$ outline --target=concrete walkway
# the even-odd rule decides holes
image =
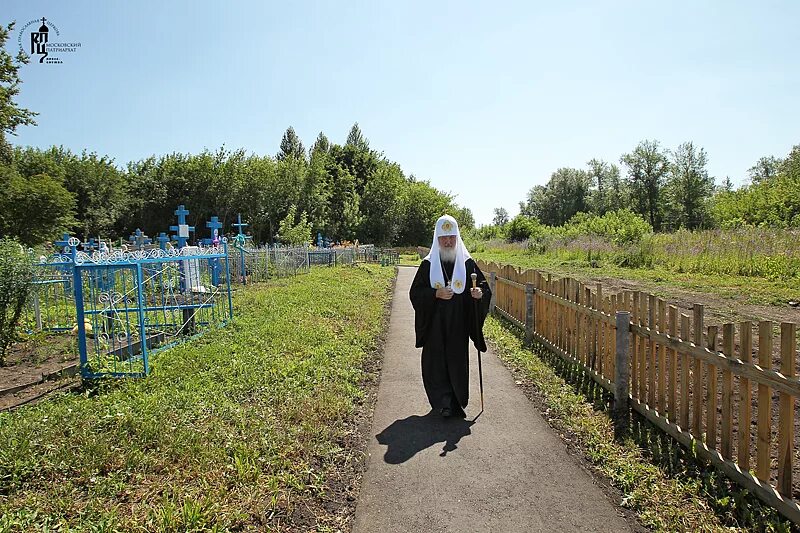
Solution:
[[[447,532],[614,531],[631,531],[630,526],[590,476],[566,450],[564,445],[513,381],[509,372],[491,352],[483,354],[485,411],[473,422],[480,409],[476,352],[471,345],[471,388],[466,420],[444,419],[430,412],[421,380],[420,350],[414,348],[414,318],[407,292],[417,269],[400,267],[394,298],[371,439],[368,446],[368,466],[356,511],[354,533],[397,532]]]

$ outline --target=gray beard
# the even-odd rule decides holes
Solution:
[[[439,250],[440,261],[446,263],[454,263],[456,258],[456,247],[448,248],[440,247]]]

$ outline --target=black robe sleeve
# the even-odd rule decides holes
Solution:
[[[412,305],[415,311],[415,330],[416,336],[415,347],[420,348],[424,346],[433,317],[435,310],[436,301],[435,292],[437,291],[430,286],[429,276],[431,263],[427,260],[423,260],[418,269],[415,277],[412,283],[409,294]]]
[[[476,286],[482,289],[483,295],[480,300],[475,300],[470,296],[469,291],[465,290],[464,293],[470,302],[468,313],[469,327],[470,336],[476,348],[484,353],[487,349],[483,332],[483,325],[488,314],[489,306],[492,294],[488,283],[485,277],[477,265],[471,258],[466,261],[467,282],[470,289],[472,286],[472,281],[470,276],[473,272],[477,275]]]

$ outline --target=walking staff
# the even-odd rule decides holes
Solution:
[[[478,358],[479,379],[479,383],[481,403],[481,413],[484,409],[484,396],[483,389],[482,368],[482,364],[481,351],[476,346]],[[477,301],[474,301],[473,308],[474,309],[475,325],[476,331],[480,330],[479,329],[478,324],[478,310]],[[475,289],[477,288],[477,274],[473,272],[471,275],[472,284],[472,288]]]

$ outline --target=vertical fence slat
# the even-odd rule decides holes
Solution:
[[[673,349],[668,350],[670,354],[669,399],[669,420],[674,423],[677,419],[677,351]],[[669,316],[668,323],[669,334],[672,338],[677,337],[678,330],[677,325],[678,310],[676,306],[670,305],[668,309]]]
[[[703,362],[699,359],[695,358],[693,361],[693,378],[692,397],[693,403],[692,426],[692,432],[696,438],[702,439],[702,418],[703,396]],[[702,304],[693,304],[693,341],[696,346],[703,347],[704,317],[703,312],[704,308]]]
[[[654,339],[650,337],[648,357],[648,404],[651,408],[655,408],[656,392],[656,343]],[[650,331],[655,331],[657,322],[656,317],[657,306],[655,295],[650,294],[648,298],[648,327]]]
[[[758,478],[767,483],[770,478],[771,412],[771,389],[767,385],[759,384],[758,388],[757,455],[757,464],[756,473]],[[772,369],[771,356],[773,344],[773,325],[771,321],[760,321],[759,326],[759,347],[758,351],[759,365],[765,369]]]
[[[681,353],[681,400],[680,405],[680,426],[685,429],[689,427],[689,403],[690,399],[689,394],[689,386],[690,374],[689,367],[690,357],[685,353]],[[681,314],[681,321],[680,336],[683,341],[688,341],[690,334],[689,315],[685,314]]]
[[[639,374],[638,378],[639,382],[639,399],[644,403],[646,402],[647,384],[647,371],[646,348],[648,343],[646,337],[640,337],[639,342],[639,363]],[[640,307],[639,313],[640,325],[645,326],[647,322],[648,313],[647,308],[647,300],[646,295],[642,294],[639,301]]]
[[[717,371],[715,365],[707,364],[707,400],[706,423],[706,444],[711,449],[716,449],[717,433]],[[707,348],[712,351],[716,352],[717,348],[718,326],[709,326],[707,333]]]
[[[662,415],[666,415],[666,380],[667,376],[666,355],[666,348],[663,343],[659,345],[658,358],[658,368],[657,375],[658,379],[657,390],[657,409]],[[658,308],[657,312],[658,320],[657,328],[660,334],[666,333],[666,302],[662,299],[657,299]]]
[[[730,371],[723,369],[722,374],[722,401],[721,405],[722,415],[722,419],[720,441],[720,451],[724,458],[728,459],[732,459],[732,418],[733,406],[732,402],[733,398],[732,375]],[[732,358],[734,354],[734,324],[731,323],[723,325],[723,352],[726,357]]]
[[[792,493],[792,468],[794,449],[794,397],[782,391],[779,396],[778,460],[778,489],[781,494],[791,497]],[[794,377],[795,373],[796,341],[796,324],[790,323],[781,323],[781,373],[790,378]]]
[[[752,409],[751,402],[751,391],[750,380],[744,377],[740,377],[739,385],[740,399],[739,403],[738,442],[738,464],[743,471],[750,471],[751,427]],[[749,363],[752,357],[752,323],[748,321],[740,322],[740,357],[742,361]]]
[[[638,367],[639,363],[638,350],[640,338],[637,333],[632,333],[631,355],[630,356],[632,368],[631,369],[631,394],[633,398],[639,398],[638,373]],[[640,307],[639,303],[641,295],[637,290],[632,293],[632,323],[635,325],[639,325],[639,311]]]

